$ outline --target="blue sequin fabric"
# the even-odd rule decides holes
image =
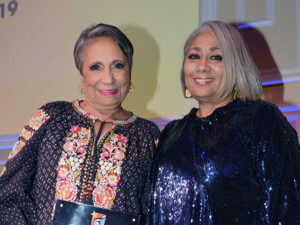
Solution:
[[[243,101],[236,99],[225,106],[217,109],[209,116],[204,118],[199,118],[195,116],[197,109],[193,109],[182,119],[170,122],[162,132],[154,165],[153,178],[152,198],[148,223],[152,225],[159,225],[214,224],[219,225],[226,224],[282,224],[300,224],[300,152],[297,134],[276,106],[263,101]]]

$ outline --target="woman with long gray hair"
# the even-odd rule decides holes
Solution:
[[[194,108],[182,119],[172,121],[166,126],[161,135],[154,163],[150,214],[148,221],[150,225],[215,224],[300,224],[300,152],[297,134],[276,106],[272,104],[261,100],[262,90],[258,71],[239,32],[231,25],[218,21],[208,21],[204,23],[189,36],[184,47],[184,57],[181,75],[181,82],[185,97],[190,97],[196,100],[199,108]]]

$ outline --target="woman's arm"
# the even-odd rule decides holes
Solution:
[[[257,116],[256,124],[260,124],[257,138],[259,140],[257,146],[257,154],[256,156],[258,168],[258,175],[261,179],[262,186],[267,197],[261,210],[262,212],[262,216],[267,224],[300,224],[300,152],[297,134],[295,130],[291,126],[286,119],[276,107],[267,106],[267,109],[260,110]]]
[[[36,207],[31,195],[31,190],[33,183],[36,169],[37,161],[38,148],[43,131],[42,126],[49,118],[49,117],[45,111],[40,109],[35,112],[30,120],[26,124],[12,150],[8,158],[8,160],[2,172],[0,179],[0,224],[36,224]]]

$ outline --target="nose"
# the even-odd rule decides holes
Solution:
[[[110,68],[108,68],[104,70],[102,74],[102,82],[105,84],[112,84],[114,80],[114,79],[113,73]]]
[[[198,62],[198,70],[201,72],[205,72],[209,71],[210,68],[209,65],[208,59],[205,57],[201,57],[199,61]]]

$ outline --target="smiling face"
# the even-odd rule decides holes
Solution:
[[[219,45],[213,34],[208,30],[204,30],[199,33],[193,40],[190,45],[185,57],[184,68],[184,74],[185,84],[187,88],[195,99],[199,102],[205,102],[216,103],[221,101],[225,83],[224,65],[222,53],[220,49]]]
[[[126,57],[113,39],[108,37],[101,37],[99,38],[91,39],[86,47],[84,51],[82,69],[81,80],[85,98],[85,103],[89,109],[97,110],[108,109],[115,109],[121,107],[121,104],[127,95],[130,83],[130,71],[128,61]]]

